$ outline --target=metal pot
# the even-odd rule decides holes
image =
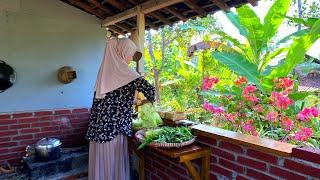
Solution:
[[[36,143],[35,147],[36,159],[42,161],[48,161],[57,159],[61,156],[61,152],[60,145],[61,147],[61,142],[59,139],[51,138],[44,138],[42,139]]]

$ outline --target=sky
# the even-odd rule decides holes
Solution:
[[[226,17],[222,11],[218,11],[220,12],[215,13],[215,15],[222,26],[225,32],[240,40],[244,38],[239,34],[239,32],[238,31]],[[256,13],[262,20],[264,16],[265,16],[271,6],[273,2],[269,0],[262,0],[258,2],[258,6],[253,7],[251,6]],[[279,38],[284,37],[296,31],[298,29],[287,26],[284,22],[283,25],[279,27],[278,36]],[[307,54],[311,55],[316,58],[320,59],[320,40],[318,40],[309,50]],[[293,14],[292,9],[288,14],[288,15],[292,15]],[[317,1],[315,0],[308,0],[308,2]],[[232,11],[236,10],[233,7]]]

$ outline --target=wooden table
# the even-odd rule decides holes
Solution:
[[[164,156],[166,156],[184,165],[192,177],[193,180],[209,180],[210,160],[210,152],[211,154],[210,148],[200,145],[198,145],[194,143],[194,144],[187,146],[179,148],[173,148],[165,149],[149,147],[150,148],[151,148],[155,151]],[[137,148],[139,144],[134,138],[130,138],[129,144],[130,148],[132,148],[139,158],[139,178],[140,180],[144,180],[145,179],[144,168],[144,164],[145,156],[144,150],[137,150]],[[195,160],[197,159],[201,159],[202,161],[202,167],[200,171],[201,172],[198,172],[191,161]]]

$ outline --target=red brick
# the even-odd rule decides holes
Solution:
[[[245,168],[239,165],[234,163],[227,160],[225,160],[221,158],[219,160],[219,165],[223,166],[231,170],[237,171],[239,173],[243,173],[245,169]]]
[[[247,151],[247,155],[254,158],[264,161],[275,164],[277,164],[278,158],[269,154],[264,153],[259,151],[251,150],[253,149],[248,149]]]
[[[1,148],[0,150],[0,154],[4,154],[9,152],[9,149],[7,148]]]
[[[13,147],[8,150],[11,152],[24,152],[26,148],[26,146],[16,146],[18,147]]]
[[[4,143],[0,143],[0,147],[2,147],[2,148],[16,146],[17,144],[17,142],[2,142]]]
[[[247,171],[247,176],[253,178],[255,178],[261,180],[275,180],[277,179],[263,173],[261,173],[259,172],[248,168]]]
[[[284,164],[284,168],[285,167],[288,169],[299,172],[305,174],[315,177],[320,178],[320,167],[318,168],[313,167],[308,165],[299,163],[291,160],[286,159]]]
[[[184,168],[173,163],[171,163],[171,169],[175,169],[173,170],[175,171],[182,175],[187,174],[187,170]]]
[[[280,177],[282,177],[288,179],[303,180],[307,179],[307,178],[291,172],[287,171],[287,170],[272,166],[271,165],[270,173],[271,173]]]
[[[81,121],[88,121],[90,117],[90,113],[80,113],[82,114],[78,114],[76,115],[77,119],[79,119]]]
[[[226,149],[231,151],[239,153],[243,153],[244,152],[242,148],[243,147],[241,147],[237,145],[236,145],[226,142],[221,141],[219,145],[219,147],[223,148],[221,149]]]
[[[0,125],[4,125],[15,124],[17,123],[17,120],[11,119],[1,119],[0,121]]]
[[[36,134],[36,138],[50,137],[49,136],[51,137],[54,136],[59,136],[60,134],[61,136],[60,131],[54,131],[52,132],[44,132]]]
[[[26,145],[24,146],[29,145],[35,144],[38,140],[41,140],[39,139],[32,139],[30,140],[23,140],[18,143],[21,145]]]
[[[33,113],[15,113],[14,115],[13,113],[13,118],[18,118],[31,117],[33,116]]]
[[[317,149],[309,147],[305,147],[303,148],[293,148],[292,151],[292,156],[297,158],[312,162],[319,164],[320,164],[320,149]]]
[[[28,135],[23,135],[12,137],[12,140],[22,140],[29,139],[33,139],[33,135],[31,134],[26,134]]]
[[[201,143],[203,143],[214,146],[216,145],[216,140],[215,139],[204,136],[197,136],[196,140]]]
[[[210,158],[210,163],[216,163],[217,162],[217,158],[215,156],[211,155]]]
[[[54,114],[58,115],[65,114],[69,114],[72,112],[69,110],[58,110],[54,111]]]
[[[213,165],[212,163],[211,168],[213,171],[213,172],[218,173],[227,177],[230,178],[232,177],[232,171],[229,170],[222,167],[218,166],[214,164]]]
[[[245,157],[239,156],[237,161],[242,164],[248,166],[262,171],[266,171],[266,163],[264,163],[254,160],[250,159]]]
[[[18,131],[16,130],[9,130],[7,131],[0,131],[0,137],[10,136],[18,134]]]
[[[1,160],[12,159],[17,158],[18,153],[9,153],[7,154],[1,154],[0,157]]]
[[[41,112],[36,112],[34,113],[36,117],[37,116],[44,116],[51,115],[54,113],[51,111],[39,111]]]
[[[0,131],[8,130],[9,128],[9,126],[7,125],[3,126],[0,126]]]
[[[40,132],[40,128],[31,128],[27,129],[24,129],[20,130],[21,135],[22,134],[35,133]]]
[[[55,119],[55,116],[43,116],[39,118],[39,121],[51,121]]]
[[[82,108],[78,109],[74,109],[73,108],[72,113],[77,113],[88,112],[88,109],[86,108]]]
[[[29,123],[38,122],[39,119],[35,117],[30,117],[32,118],[24,118],[18,119],[18,123]]]
[[[211,147],[212,153],[214,155],[215,155],[228,159],[233,161],[235,160],[235,156],[234,155],[230,153],[214,147]]]
[[[236,178],[236,180],[249,180],[249,179],[243,176],[239,175],[237,175]]]
[[[48,127],[43,127],[41,128],[41,132],[52,131],[59,130],[60,129],[59,126],[52,126]]]
[[[211,173],[210,173],[210,180],[218,180],[217,176],[215,174]]]
[[[10,141],[10,137],[0,137],[0,142],[6,142]]]
[[[10,129],[16,129],[29,128],[30,126],[30,124],[13,124],[15,125],[10,125]]]
[[[0,114],[0,119],[10,119],[11,117],[11,115],[9,114]]]
[[[50,122],[40,122],[36,123],[32,123],[31,127],[43,127],[50,126]]]

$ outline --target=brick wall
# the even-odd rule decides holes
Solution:
[[[235,179],[239,180],[246,179],[266,179],[270,180],[275,179],[320,179],[320,150],[316,150],[311,148],[294,148],[289,156],[290,157],[285,157],[256,150],[243,145],[236,145],[242,143],[233,143],[233,144],[223,140],[219,140],[203,136],[198,136],[197,139],[198,143],[204,144],[210,146],[212,151],[211,158],[210,180],[219,179]],[[145,163],[146,167],[146,175],[147,179],[153,180],[164,179],[162,180],[177,179],[181,180],[186,179],[191,179],[183,166],[167,158],[156,153],[149,149],[147,151]],[[200,163],[196,162],[196,165],[200,166]]]
[[[65,109],[63,110],[56,110],[29,112],[6,114],[0,114],[0,165],[7,161],[15,164],[21,160],[27,145],[33,144],[44,137],[56,137],[60,139],[63,147],[68,147],[85,145],[87,142],[85,139],[85,133],[87,128],[89,116],[89,109]]]

